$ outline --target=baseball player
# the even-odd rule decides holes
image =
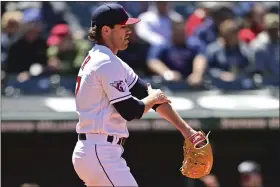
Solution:
[[[122,6],[115,4],[104,4],[94,10],[92,15],[91,26],[87,37],[95,44],[88,54],[81,66],[77,79],[76,88],[76,109],[79,119],[76,128],[78,135],[78,140],[72,155],[72,160],[76,173],[87,187],[100,186],[127,186],[134,187],[138,186],[125,161],[122,157],[124,141],[129,135],[126,122],[135,119],[140,119],[144,113],[148,112],[152,108],[177,128],[182,134],[186,138],[196,133],[176,112],[169,103],[170,101],[161,90],[152,88],[141,80],[128,65],[116,56],[118,50],[125,50],[128,45],[131,32],[129,25],[138,23],[141,20],[134,18],[130,18]]]

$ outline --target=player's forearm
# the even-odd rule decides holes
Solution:
[[[148,96],[146,97],[145,98],[141,100],[145,105],[144,114],[148,112],[154,105],[155,104],[152,98]]]
[[[156,111],[159,115],[164,118],[177,128],[182,134],[185,138],[187,138],[191,135],[192,131],[194,131],[179,115],[172,107],[170,104],[166,103],[159,105]]]

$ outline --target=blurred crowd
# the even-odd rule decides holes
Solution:
[[[250,160],[245,160],[239,164],[237,168],[238,176],[238,182],[240,187],[264,187],[264,181],[262,171],[260,164],[254,161]],[[210,174],[206,176],[199,179],[199,181],[200,181],[196,187],[222,187],[224,186],[220,184],[218,177],[214,174]]]
[[[120,2],[131,16],[139,17],[142,21],[132,27],[133,32],[128,49],[119,52],[118,56],[133,68],[141,77],[152,78],[163,82],[184,84],[191,88],[211,89],[215,87],[226,89],[253,89],[266,85],[279,86],[279,40],[280,36],[279,25],[279,2],[143,2],[132,2],[124,1]],[[1,2],[2,31],[1,36],[1,76],[2,94],[7,94],[6,88],[17,87],[23,88],[28,87],[37,87],[45,92],[55,80],[65,77],[71,77],[65,84],[74,90],[75,84],[75,77],[88,51],[92,48],[92,44],[87,39],[87,34],[90,24],[90,13],[102,2]],[[36,79],[36,85],[27,83]]]

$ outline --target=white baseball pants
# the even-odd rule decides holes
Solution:
[[[122,146],[117,144],[119,138],[114,138],[115,140],[111,143],[107,141],[107,135],[99,134],[86,134],[87,140],[78,140],[76,144],[75,148],[73,152],[72,159],[73,165],[76,172],[80,179],[84,181],[85,185],[88,187],[126,187],[138,187],[138,185],[130,171],[130,169],[127,165],[125,160],[121,157],[124,151]]]

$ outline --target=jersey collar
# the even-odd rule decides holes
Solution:
[[[102,52],[109,54],[113,54],[113,52],[107,47],[103,45],[95,44],[93,48],[92,47],[92,51],[99,50]]]

